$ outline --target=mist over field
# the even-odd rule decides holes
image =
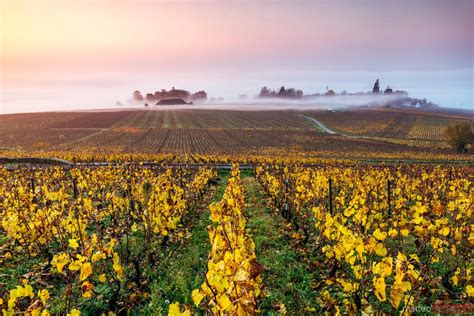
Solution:
[[[395,90],[406,90],[411,98],[424,98],[444,107],[473,109],[472,70],[468,70],[420,72],[330,71],[265,71],[260,73],[250,72],[201,72],[145,73],[131,72],[127,74],[115,73],[70,73],[66,74],[54,73],[43,76],[10,76],[2,81],[0,97],[0,114],[11,113],[47,111],[62,111],[86,109],[117,109],[125,107],[141,107],[131,103],[132,91],[139,90],[144,93],[175,87],[192,91],[204,90],[209,93],[207,102],[190,106],[194,108],[233,109],[329,109],[343,107],[360,106],[385,100],[384,95],[373,99],[369,96],[353,96],[317,97],[309,99],[293,100],[271,98],[266,100],[256,98],[262,86],[277,90],[282,86],[300,89],[307,95],[326,92],[326,87],[338,93],[344,90],[350,93],[371,91],[375,80],[380,78],[380,85],[382,90],[389,86]],[[210,102],[211,98],[223,98],[218,102]],[[116,102],[122,103],[124,107],[117,107]],[[241,95],[247,95],[246,99],[242,101]]]

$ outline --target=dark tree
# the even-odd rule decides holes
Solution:
[[[203,90],[201,90],[191,95],[191,100],[196,101],[200,101],[207,100],[207,93]]]
[[[328,96],[335,96],[336,95],[334,91],[333,90],[329,90],[323,95]]]
[[[262,86],[259,96],[262,97],[270,96],[272,92],[265,86],[263,88]]]
[[[303,97],[303,91],[301,90],[297,90],[294,88],[290,88],[286,89],[283,85],[277,92],[273,90],[268,89],[267,87],[263,87],[260,91],[259,97],[269,97],[288,98],[299,98]]]
[[[146,100],[148,101],[152,101],[156,98],[154,98],[154,94],[152,93],[147,93],[146,96]]]
[[[134,101],[143,101],[144,98],[143,97],[140,91],[137,90],[133,92],[133,96],[132,97]]]
[[[286,92],[286,90],[284,86],[282,86],[279,91],[278,94],[280,96],[285,96]]]
[[[471,129],[471,127],[467,124],[458,124],[449,126],[446,130],[446,135],[451,146],[453,146],[458,152],[462,152],[467,153],[467,145],[471,143],[473,135]]]
[[[393,89],[391,89],[388,85],[387,87],[384,91],[384,94],[392,94],[393,93]]]
[[[379,79],[377,79],[374,85],[372,93],[376,94],[380,93],[380,90]]]

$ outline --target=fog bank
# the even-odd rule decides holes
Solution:
[[[30,75],[3,77],[0,87],[0,113],[38,112],[45,111],[66,111],[84,109],[118,109],[115,102],[120,101],[125,107],[129,107],[133,91],[152,92],[162,89],[169,89],[174,86],[192,91],[205,90],[210,98],[224,98],[218,103],[195,104],[191,108],[238,109],[330,109],[343,107],[360,106],[377,101],[365,96],[351,96],[294,100],[280,99],[255,99],[263,85],[273,89],[278,89],[282,86],[299,88],[307,95],[325,92],[328,87],[338,93],[344,90],[350,93],[371,91],[375,79],[379,79],[382,90],[389,86],[395,90],[406,90],[411,98],[425,98],[441,106],[455,108],[473,109],[473,88],[472,69],[459,70],[430,72],[385,72],[363,71],[331,72],[306,71],[240,72],[235,71],[231,72],[131,73],[127,74],[121,73],[70,73],[66,74],[56,73],[41,77]],[[239,99],[240,95],[248,95],[246,100]]]

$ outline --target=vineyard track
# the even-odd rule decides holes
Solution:
[[[212,202],[217,202],[222,198],[228,177],[228,173],[220,173],[217,184],[212,184],[197,205],[191,209],[183,221],[183,226],[188,229],[187,236],[182,243],[172,245],[167,249],[158,266],[154,268],[154,280],[150,285],[150,294],[151,302],[137,313],[149,315],[155,314],[159,309],[163,315],[168,307],[167,301],[171,302],[178,301],[184,302],[188,304],[193,304],[190,294],[194,288],[198,287],[203,281],[206,268],[206,259],[210,249],[209,238],[206,227],[211,224],[208,205]],[[182,269],[184,265],[187,269]]]
[[[310,120],[321,130],[325,133],[327,133],[333,135],[337,135],[338,133],[332,130],[327,127],[321,122],[311,117],[305,116],[304,117]],[[344,134],[343,136],[345,136]]]
[[[311,117],[306,116],[304,117],[310,120],[315,124],[317,125],[317,127],[325,133],[327,133],[331,135],[338,135],[349,138],[358,139],[370,139],[370,138],[366,136],[354,135],[349,135],[341,132],[337,132],[330,129],[325,125],[321,122]]]
[[[256,260],[265,267],[262,277],[263,283],[265,285],[264,294],[259,303],[259,309],[279,311],[280,304],[284,304],[286,308],[296,314],[306,314],[309,308],[314,308],[314,298],[316,294],[312,286],[313,277],[289,241],[289,237],[285,229],[286,223],[280,214],[275,214],[269,206],[265,195],[259,182],[253,177],[243,174],[242,178],[244,187],[246,205],[245,209],[248,219],[247,226],[250,230],[255,243]]]

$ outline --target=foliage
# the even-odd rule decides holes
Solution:
[[[458,124],[449,126],[446,130],[446,134],[448,138],[450,144],[459,152],[467,152],[467,145],[471,143],[473,135],[470,126],[466,124]]]
[[[156,270],[168,262],[174,265],[167,270],[175,272],[190,266],[180,266],[178,252],[190,234],[190,220],[200,216],[193,213],[215,173],[210,167],[200,166],[173,165],[174,156],[161,156],[161,161],[147,166],[145,159],[153,156],[133,154],[122,158],[137,163],[77,165],[73,168],[0,168],[0,309],[6,314],[79,314],[123,313],[143,310],[174,315],[196,313],[221,314],[254,314],[269,309],[291,313],[292,304],[283,304],[282,295],[292,295],[290,290],[275,285],[267,276],[282,273],[282,262],[298,261],[297,270],[287,274],[302,283],[292,286],[292,291],[301,290],[304,312],[335,314],[375,313],[408,314],[416,304],[427,306],[445,300],[455,303],[469,303],[474,295],[472,286],[473,208],[472,166],[406,165],[385,166],[326,160],[298,159],[294,157],[248,157],[255,165],[255,175],[276,214],[281,214],[284,230],[265,234],[271,224],[259,225],[259,213],[246,205],[244,187],[239,169],[234,165],[223,195],[209,206],[209,242],[204,251],[192,249],[200,257],[210,249],[206,260],[202,257],[202,268],[192,280],[181,280],[181,275],[166,279],[181,284],[170,284],[168,289],[178,286],[182,292],[189,291],[187,299],[152,304],[163,297],[154,278],[160,275]],[[280,233],[290,240],[275,257],[282,261],[271,264],[262,244],[265,238],[275,238]],[[220,158],[196,155],[179,158],[189,162],[202,161],[209,165]],[[195,228],[203,230],[198,240],[205,241],[207,221],[200,221]],[[121,157],[103,155],[105,162]],[[281,241],[269,241],[267,245],[281,246]],[[93,159],[85,154],[77,160]],[[237,158],[221,156],[227,162]],[[274,301],[267,297],[267,293],[274,294]],[[193,263],[188,257],[182,264]]]
[[[27,312],[33,314],[51,312],[64,314],[74,308],[93,314],[109,311],[116,312],[130,309],[141,301],[146,301],[148,296],[148,271],[153,268],[166,244],[178,242],[187,231],[180,223],[185,215],[201,197],[214,173],[211,169],[201,168],[193,172],[183,169],[149,169],[126,166],[99,168],[76,168],[68,171],[61,168],[9,171],[0,168],[0,175],[3,180],[0,186],[1,218],[0,234],[7,237],[1,241],[0,262],[4,268],[21,264],[21,258],[35,257],[41,262],[18,281],[24,283],[6,291],[0,289],[0,307],[7,314]]]
[[[255,314],[257,307],[257,299],[261,293],[262,282],[260,275],[262,267],[256,260],[255,245],[251,237],[247,234],[246,225],[246,219],[244,213],[244,201],[243,188],[238,167],[234,166],[222,199],[219,203],[210,204],[211,220],[216,225],[208,227],[211,249],[208,258],[207,272],[205,277],[205,281],[199,289],[195,289],[192,293],[192,297],[196,306],[201,306],[213,314],[221,314],[242,315]],[[179,307],[173,304],[169,308],[169,315],[176,315]]]
[[[317,281],[319,312],[351,314],[360,312],[407,313],[415,303],[428,305],[448,297],[454,302],[468,302],[471,296],[470,283],[472,270],[470,250],[474,244],[473,231],[473,186],[467,175],[473,170],[466,168],[453,169],[438,167],[427,168],[416,166],[392,168],[385,167],[381,168],[305,168],[298,165],[282,168],[267,166],[257,167],[257,175],[263,186],[271,197],[275,207],[290,221],[295,230],[295,238],[299,238],[304,252],[310,256],[315,253],[323,256],[314,256],[312,264],[320,276]],[[386,189],[389,182],[392,190]]]

